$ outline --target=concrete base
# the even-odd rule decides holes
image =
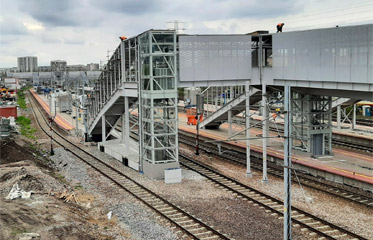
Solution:
[[[127,150],[123,142],[122,144],[119,139],[114,139],[116,140],[111,140],[104,142],[105,143],[101,142],[98,144],[98,149],[103,148],[104,152],[109,155],[123,163],[126,166],[130,167],[135,170],[139,172],[139,158],[138,147],[138,143],[132,139],[130,139],[130,149],[129,153],[125,151]]]
[[[143,168],[144,174],[153,179],[158,179],[160,180],[165,178],[165,169],[172,168],[179,168],[180,166],[181,165],[177,162],[168,163],[160,164],[153,164],[145,161],[143,164]]]
[[[170,183],[180,183],[182,178],[181,168],[173,168],[169,169],[165,169],[164,173],[165,175],[165,183],[169,184]]]

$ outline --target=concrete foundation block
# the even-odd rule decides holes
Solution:
[[[164,170],[165,182],[166,183],[180,183],[182,178],[181,169],[179,168],[169,168]]]

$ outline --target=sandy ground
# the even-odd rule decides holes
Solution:
[[[118,239],[129,239],[129,235],[117,227],[116,221],[115,217],[109,220],[106,215],[108,213],[101,207],[102,203],[95,201],[94,197],[86,192],[78,186],[70,186],[63,176],[54,171],[50,162],[45,158],[38,156],[25,146],[21,146],[12,140],[2,140],[0,143],[0,154],[1,158],[0,167],[0,239]],[[31,198],[27,199],[18,198],[11,200],[5,199],[15,182],[23,191],[32,191]],[[76,197],[67,202],[64,198],[59,198],[64,191],[68,197],[73,194]],[[15,140],[27,146],[27,143],[19,137]]]

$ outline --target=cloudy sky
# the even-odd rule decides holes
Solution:
[[[269,0],[101,0],[0,0],[0,68],[17,66],[17,56],[38,56],[38,66],[49,65],[51,60],[66,60],[68,64],[85,64],[93,62],[97,63],[106,59],[107,51],[115,49],[119,43],[119,36],[134,36],[148,29],[161,29],[174,27],[172,21],[176,20],[180,21],[179,27],[185,29],[183,33],[192,34],[229,34],[242,34],[258,30],[268,30],[274,33],[277,22],[285,22],[284,31],[290,31],[306,29],[373,23],[373,0]]]

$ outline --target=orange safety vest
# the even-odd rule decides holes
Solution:
[[[283,27],[284,23],[278,23],[277,26],[281,27],[282,25]]]

